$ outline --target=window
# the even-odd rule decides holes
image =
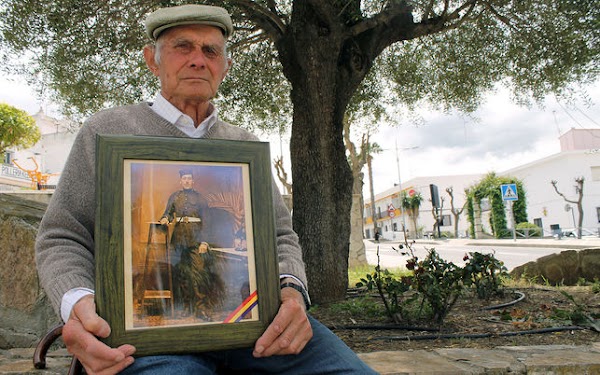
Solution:
[[[396,232],[394,231],[398,231],[397,226],[398,228],[397,223],[393,223],[392,228],[393,226],[393,231]]]
[[[597,215],[598,221],[600,224],[600,207],[597,207],[596,209],[597,211]]]
[[[3,162],[5,164],[12,164],[13,157],[13,153],[9,151],[7,151],[6,153],[5,151]]]
[[[451,226],[452,224],[452,222],[451,215],[442,215],[441,220],[441,226]]]
[[[591,170],[592,181],[600,181],[600,166],[593,166],[592,165]]]
[[[534,218],[533,221],[535,225],[541,228],[543,228],[542,218]],[[600,221],[600,215],[599,217],[599,223]]]

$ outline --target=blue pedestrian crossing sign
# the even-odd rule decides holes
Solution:
[[[502,199],[505,201],[514,201],[518,200],[518,197],[516,184],[502,184],[501,187]]]

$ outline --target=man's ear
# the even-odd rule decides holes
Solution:
[[[228,72],[232,65],[232,60],[231,58],[227,58],[225,71],[224,72],[222,77],[221,82],[224,80],[228,73]]]
[[[146,45],[143,50],[143,53],[146,64],[150,71],[156,76],[158,76],[158,66],[155,61],[155,46],[150,45]]]

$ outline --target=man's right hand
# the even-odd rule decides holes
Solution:
[[[69,352],[78,358],[88,374],[115,374],[121,371],[134,362],[134,358],[132,356],[135,352],[135,347],[127,344],[116,348],[111,348],[98,340],[97,336],[102,338],[110,336],[110,325],[103,319],[97,315],[93,296],[89,295],[79,300],[74,306],[70,318],[64,325],[62,334],[63,340]]]
[[[165,225],[169,223],[169,222],[168,218],[164,217],[162,218],[161,218],[159,222],[161,223],[159,224]]]

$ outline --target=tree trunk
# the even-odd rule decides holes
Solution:
[[[352,199],[352,173],[346,158],[343,137],[343,117],[351,95],[362,78],[357,79],[344,65],[341,31],[326,24],[324,20],[315,13],[308,2],[295,2],[290,30],[277,45],[285,74],[292,85],[291,99],[294,107],[291,141],[292,169],[294,184],[294,209],[293,213],[294,227],[299,236],[303,252],[311,296],[316,303],[325,303],[344,299],[348,285],[348,265],[350,226],[350,214]]]
[[[366,250],[364,242],[364,216],[363,214],[364,202],[362,194],[353,194],[351,216],[351,231],[348,264],[349,268],[369,265],[368,264],[366,254]]]
[[[349,253],[349,267],[354,267],[367,265],[366,250],[363,239],[364,239],[364,201],[362,193],[364,182],[364,173],[353,171],[353,185],[352,190],[353,194],[350,221],[351,219],[351,229]]]
[[[459,214],[455,213],[457,212],[452,211],[452,213],[454,217],[454,236],[455,238],[459,238]]]
[[[345,158],[341,130],[335,131],[336,127],[341,125],[341,121],[334,120],[332,112],[318,120],[310,114],[315,113],[327,113],[331,110],[319,99],[314,97],[317,90],[307,90],[302,100],[294,99],[295,110],[293,128],[302,127],[302,131],[293,131],[291,141],[291,152],[295,156],[292,168],[294,179],[294,228],[298,233],[303,250],[310,290],[315,302],[320,303],[341,300],[345,295],[348,284],[348,266],[352,178],[350,169]],[[321,141],[323,132],[329,141]],[[303,91],[295,89],[296,94]]]
[[[580,199],[577,205],[578,211],[578,223],[576,231],[578,240],[579,239],[581,239],[583,233],[582,229],[584,214],[582,204]]]
[[[371,215],[373,226],[373,237],[377,231],[377,220],[375,206],[375,198],[373,178],[372,165],[372,159],[371,155],[367,155],[367,163],[369,179],[370,203],[370,207]]]

